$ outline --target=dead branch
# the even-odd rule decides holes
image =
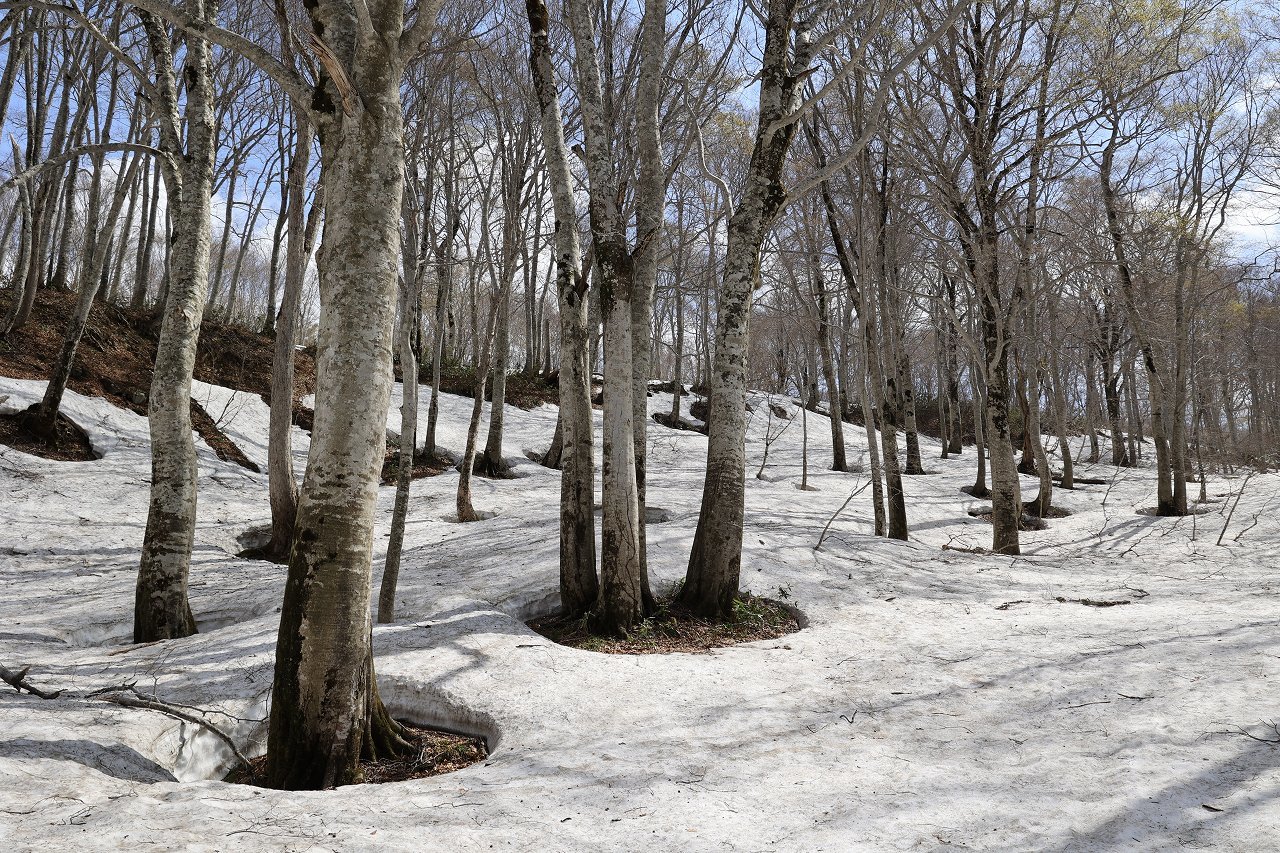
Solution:
[[[1245,477],[1224,522],[1223,526],[1215,545],[1220,546],[1225,533],[1228,528],[1235,511],[1254,472],[1250,471]]]
[[[238,762],[245,767],[250,763],[240,751],[233,738],[206,719],[189,711],[195,711],[202,715],[208,713],[202,709],[176,705],[160,699],[153,694],[144,694],[137,691],[133,684],[129,683],[93,691],[74,698],[98,700],[128,708],[136,708],[156,711],[206,729],[227,745]],[[63,695],[63,690],[48,692],[35,687],[27,681],[26,676],[31,666],[16,671],[0,666],[0,678],[20,692],[24,690],[42,699],[56,699]]]
[[[1084,598],[1074,599],[1070,599],[1063,597],[1056,597],[1056,601],[1062,603],[1077,603],[1086,606],[1103,608],[1131,604],[1131,600],[1103,600]]]
[[[241,766],[249,766],[249,760],[240,751],[233,738],[205,719],[170,703],[166,702],[151,694],[140,693],[131,683],[93,692],[85,697],[111,703],[123,707],[157,711],[172,717],[204,728],[227,745]]]
[[[869,480],[851,493],[831,517],[823,528],[818,541],[814,548],[815,552],[820,549],[831,526],[835,520],[854,498],[870,484]]]
[[[1270,728],[1275,734],[1276,738],[1256,735],[1242,727],[1234,727],[1230,729],[1217,731],[1216,734],[1242,735],[1256,741],[1270,745],[1280,745],[1280,724],[1273,720],[1271,721],[1261,721],[1259,724],[1266,728]]]
[[[20,694],[23,690],[42,699],[56,699],[63,691],[57,691],[47,692],[33,686],[27,681],[26,676],[31,667],[28,666],[16,671],[0,666],[0,679],[14,687]]]

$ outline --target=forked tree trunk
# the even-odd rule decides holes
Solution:
[[[600,307],[604,322],[604,425],[602,471],[602,515],[600,597],[593,616],[598,631],[623,635],[643,618],[642,567],[640,560],[640,524],[637,474],[635,408],[637,375],[634,361],[632,299],[636,285],[634,258],[628,247],[611,142],[615,117],[611,114],[605,96],[596,43],[596,27],[594,11],[579,0],[566,2],[566,15],[576,48],[574,60],[582,119],[590,220]],[[655,188],[641,185],[640,194],[646,197]],[[656,102],[647,105],[656,111]],[[643,323],[647,335],[648,318]]]

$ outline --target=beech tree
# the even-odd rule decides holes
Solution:
[[[151,496],[135,600],[134,642],[144,642],[186,636],[197,631],[188,601],[187,585],[196,520],[197,462],[190,412],[190,392],[199,333],[208,288],[213,162],[216,150],[211,45],[198,33],[217,19],[215,0],[188,0],[182,16],[192,24],[183,30],[185,52],[181,74],[185,103],[184,115],[179,119],[179,85],[168,33],[151,9],[139,12],[150,44],[155,73],[161,148],[172,155],[166,177],[166,194],[172,225],[169,254],[169,278],[148,406],[152,451]]]
[[[588,342],[587,281],[583,271],[572,180],[549,31],[549,17],[544,0],[527,0],[526,9],[530,27],[530,65],[540,116],[540,127],[554,209],[556,283],[560,321],[559,421],[561,484],[560,511],[560,591],[562,612],[573,617],[587,612],[595,603],[600,585],[596,573],[595,525],[593,508],[594,470]]]

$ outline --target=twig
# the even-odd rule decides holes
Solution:
[[[828,521],[821,532],[818,542],[814,547],[815,551],[820,549],[831,526],[835,520],[854,498],[870,484],[870,479],[850,494]]]
[[[1273,720],[1271,721],[1264,721],[1260,724],[1269,728],[1278,736],[1275,738],[1271,738],[1255,735],[1242,727],[1237,727],[1227,730],[1222,730],[1215,733],[1219,734],[1242,735],[1256,741],[1270,745],[1280,745],[1280,724]]]
[[[131,685],[124,685],[91,694],[87,697],[129,708],[136,708],[157,711],[186,722],[205,728],[227,745],[241,766],[248,766],[250,762],[240,751],[235,742],[229,735],[206,720],[183,710],[154,696],[140,693]]]
[[[1219,547],[1231,521],[1233,515],[1254,472],[1251,470],[1245,477],[1240,489],[1232,506],[1228,513],[1221,531],[1217,540],[1214,545]]]

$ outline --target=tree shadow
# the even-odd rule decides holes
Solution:
[[[49,759],[73,762],[119,779],[149,784],[157,782],[175,782],[176,778],[167,770],[130,747],[120,744],[105,744],[83,739],[61,740],[39,740],[27,738],[0,741],[0,758],[39,760]]]

